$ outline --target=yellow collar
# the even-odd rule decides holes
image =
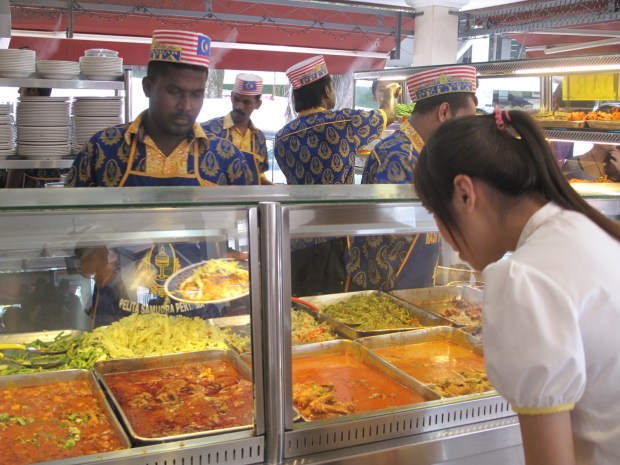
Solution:
[[[130,124],[125,135],[125,140],[127,144],[131,144],[132,138],[137,136],[140,140],[144,140],[145,136],[147,135],[143,126],[142,125],[142,121],[144,116],[148,110],[145,110],[137,116],[135,120]],[[209,139],[199,123],[194,122],[193,127],[193,139]],[[188,136],[188,140],[192,140],[192,138]]]
[[[403,132],[411,142],[415,150],[420,153],[424,146],[424,142],[422,138],[419,134],[411,124],[408,119],[404,119],[400,125],[399,130]]]
[[[308,115],[320,112],[325,112],[329,111],[326,108],[322,107],[316,107],[308,109],[296,113],[299,117]]]
[[[223,124],[223,129],[227,130],[231,129],[236,126],[235,125],[230,112],[224,117]],[[248,124],[248,129],[252,131],[254,131],[254,126],[251,120],[250,120]]]

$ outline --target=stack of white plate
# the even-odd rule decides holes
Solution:
[[[79,58],[80,66],[80,70],[83,75],[89,79],[94,80],[115,80],[123,75],[123,59],[118,57],[102,56],[83,56]]]
[[[4,159],[15,154],[15,145],[14,128],[12,112],[13,111],[13,107],[11,103],[2,103],[0,106],[0,159]]]
[[[58,159],[71,154],[70,97],[55,97],[33,96],[31,97],[20,97],[17,107],[17,153],[29,159]]]
[[[80,74],[80,63],[73,61],[47,60],[36,60],[36,70],[42,77],[50,79],[74,79]]]
[[[0,77],[27,77],[36,71],[35,60],[36,62],[36,53],[34,50],[22,49],[0,49]]]
[[[73,104],[74,141],[73,142],[75,151],[81,150],[82,146],[97,132],[107,128],[113,126],[123,123],[122,110],[123,112],[123,97],[118,97],[76,97]]]

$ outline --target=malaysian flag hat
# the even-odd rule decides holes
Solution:
[[[471,66],[448,66],[421,72],[411,76],[406,79],[406,86],[412,102],[414,102],[438,95],[441,95],[458,92],[466,92],[475,93],[476,89],[476,68]]]
[[[239,73],[236,77],[235,81],[234,92],[238,94],[249,95],[261,95],[263,86],[263,79],[259,76],[252,74]]]
[[[154,30],[149,57],[149,61],[161,61],[165,62],[187,64],[208,67],[210,54],[210,38],[204,34],[188,31],[166,30]]]
[[[318,80],[328,75],[327,65],[323,56],[319,55],[305,60],[290,67],[286,72],[287,75],[294,89],[298,89]]]

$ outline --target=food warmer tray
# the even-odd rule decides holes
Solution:
[[[461,329],[445,326],[429,328],[413,331],[395,333],[364,338],[357,340],[358,343],[371,351],[381,348],[409,345],[448,340],[460,346],[471,350],[477,354],[483,356],[483,346],[481,341],[477,338],[468,334]],[[490,390],[483,393],[478,393],[448,398],[459,401],[459,402],[478,398],[498,395],[497,390]],[[412,376],[403,371],[403,375],[408,377]],[[401,371],[398,367],[394,367],[396,370]],[[392,366],[388,361],[384,362]],[[385,360],[378,356],[381,360]]]
[[[140,436],[136,433],[122,407],[106,381],[106,375],[110,374],[130,372],[163,368],[168,368],[191,363],[210,361],[228,361],[238,370],[240,374],[248,380],[252,381],[252,372],[250,367],[240,359],[235,352],[227,350],[205,350],[194,352],[150,356],[138,358],[108,360],[97,362],[94,367],[95,374],[105,389],[133,442],[138,445],[145,445],[184,440],[204,436],[251,429],[253,425],[248,425],[226,428],[153,438]]]
[[[355,358],[359,361],[373,368],[390,379],[396,382],[426,399],[426,401],[418,404],[414,404],[414,407],[422,406],[427,407],[429,401],[435,401],[441,399],[438,394],[423,384],[386,362],[368,349],[354,341],[344,339],[340,340],[292,346],[292,360],[299,358],[325,355],[330,354],[346,354]],[[402,406],[378,410],[366,413],[351,414],[346,416],[347,420],[352,420],[356,418],[363,418],[379,413],[387,413],[403,410]],[[322,420],[310,420],[314,422]],[[301,414],[303,419],[308,420]]]
[[[106,416],[110,424],[113,431],[125,449],[131,448],[131,442],[106,399],[105,394],[101,388],[93,372],[89,370],[77,369],[69,369],[71,370],[48,371],[42,372],[11,375],[0,377],[0,389],[40,386],[49,384],[76,381],[85,381],[90,387],[99,407]],[[23,334],[38,334],[36,333],[20,333]]]
[[[217,326],[222,329],[226,328],[238,336],[251,338],[251,322],[249,314],[245,314],[241,315],[237,315],[212,318],[205,320],[207,324]],[[249,352],[251,351],[251,341],[243,349],[243,350],[227,342],[228,347],[232,350],[240,353]]]
[[[44,342],[52,342],[60,335],[67,335],[73,337],[77,337],[83,334],[82,330],[67,329],[65,330],[42,331],[36,332],[28,332],[5,334],[0,334],[0,343],[4,344],[4,343],[27,344],[31,343],[37,340]]]
[[[457,327],[474,326],[480,326],[480,322],[471,320],[465,317],[451,316],[445,316],[440,313],[447,302],[452,301],[475,305],[482,305],[483,295],[483,291],[478,289],[465,286],[437,286],[439,287],[422,288],[403,290],[394,290],[389,292],[389,294],[422,309],[447,320],[449,324]]]
[[[348,300],[354,296],[361,295],[383,295],[393,300],[408,311],[411,316],[417,318],[422,328],[427,327],[451,325],[449,321],[442,317],[433,313],[429,313],[423,309],[403,300],[384,292],[372,290],[368,291],[363,291],[316,296],[302,297],[301,299],[310,303],[321,309],[344,300]],[[417,330],[421,328],[409,327],[395,328],[372,330],[360,330],[355,327],[339,321],[321,312],[316,313],[320,319],[328,323],[340,334],[346,338],[354,340],[359,338],[391,333],[395,332]],[[296,301],[295,305],[303,306]]]

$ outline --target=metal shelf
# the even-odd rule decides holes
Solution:
[[[27,78],[0,78],[0,86],[7,87],[22,87],[45,88],[81,89],[125,90],[125,82],[122,76],[119,80],[109,81],[101,81],[89,80],[84,77],[80,77],[75,79],[64,80],[56,79],[46,79],[34,74]]]
[[[67,169],[71,167],[74,159],[35,160],[27,160],[5,159],[0,161],[0,169]]]

